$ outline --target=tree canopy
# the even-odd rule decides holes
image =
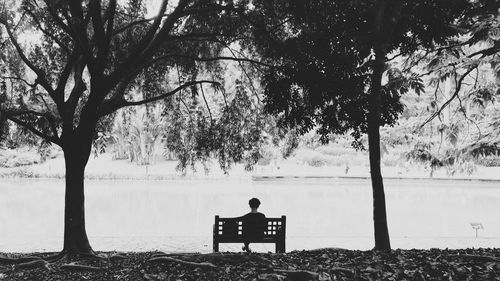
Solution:
[[[235,46],[245,37],[246,29],[239,15],[244,13],[248,1],[213,1],[181,0],[176,2],[162,1],[155,16],[151,17],[146,16],[147,8],[143,1],[47,1],[25,0],[21,2],[7,2],[0,16],[3,39],[0,71],[2,86],[0,110],[1,116],[25,128],[35,135],[62,147],[66,165],[66,180],[64,253],[88,253],[92,251],[86,235],[84,213],[84,173],[94,140],[100,131],[110,125],[107,117],[120,108],[142,105],[166,99],[185,90],[194,95],[204,94],[204,90],[223,95],[219,61],[259,62],[242,56]],[[233,150],[229,155],[238,159],[242,154]],[[229,112],[225,122],[234,118],[234,113]],[[230,130],[220,137],[230,136],[235,130]],[[229,146],[228,150],[243,149]],[[236,102],[245,102],[239,98]]]
[[[412,72],[412,68],[400,69],[387,64],[392,58],[409,55],[420,49],[434,49],[452,44],[457,36],[474,21],[476,15],[499,8],[486,1],[398,1],[388,0],[366,1],[282,1],[255,1],[256,12],[252,21],[257,40],[257,50],[266,58],[279,62],[278,66],[267,72],[263,79],[266,106],[269,111],[280,116],[284,126],[298,127],[301,134],[316,127],[325,142],[329,133],[342,134],[350,132],[354,139],[354,146],[359,147],[358,140],[363,133],[368,133],[370,156],[370,165],[374,203],[375,249],[390,249],[385,206],[385,197],[382,176],[380,170],[380,126],[394,124],[403,109],[399,97],[411,89],[419,93],[424,90],[423,82],[417,73]]]

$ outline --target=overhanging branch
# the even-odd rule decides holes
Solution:
[[[456,98],[457,98],[461,89],[463,82],[463,81],[472,71],[478,67],[478,65],[476,65],[471,67],[462,75],[461,75],[456,84],[457,84],[456,87],[455,91],[451,97],[436,111],[424,121],[424,123],[420,125],[420,129],[421,128],[438,116],[439,116],[444,109]]]
[[[10,113],[2,110],[2,113],[5,114],[6,118],[19,125],[24,127],[36,135],[44,139],[60,146],[62,145],[61,140],[56,136],[50,136],[47,134],[42,132],[36,128],[32,125],[17,118],[16,117],[16,116],[24,114],[31,114],[39,116],[42,116],[47,117],[43,114],[45,113],[40,113],[33,111],[31,111],[27,110],[23,112],[19,112],[14,114],[10,114]]]
[[[217,86],[215,87],[220,87],[220,83],[215,81],[207,80],[201,80],[197,81],[193,81],[185,83],[182,85],[169,92],[153,97],[137,101],[127,101],[123,99],[118,97],[115,99],[110,99],[104,102],[102,109],[99,115],[104,116],[110,114],[120,108],[124,107],[141,105],[157,101],[169,97],[186,88],[190,87],[194,85],[203,84],[211,84]]]
[[[6,21],[0,21],[5,27],[10,39],[21,59],[37,76],[35,82],[39,84],[46,90],[53,100],[57,103],[54,90],[50,84],[46,79],[46,74],[42,70],[37,67],[28,59],[8,25]]]
[[[198,57],[185,55],[171,54],[173,55],[168,55],[162,56],[155,58],[146,64],[147,65],[151,65],[159,61],[170,58],[182,58],[191,59],[195,61],[207,62],[216,61],[222,61],[226,60],[229,61],[246,62],[259,65],[262,66],[269,67],[273,67],[273,66],[260,61],[255,60],[247,58],[233,57],[226,56],[208,57],[209,58]]]

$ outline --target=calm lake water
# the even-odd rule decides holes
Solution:
[[[149,250],[210,252],[212,248],[211,238],[214,216],[232,217],[242,215],[248,211],[248,198],[258,197],[262,203],[260,210],[269,217],[287,216],[287,251],[327,247],[336,247],[354,249],[369,249],[373,247],[372,196],[370,181],[362,179],[301,179],[296,180],[236,181],[214,180],[142,181],[86,181],[86,208],[87,230],[91,244],[95,250],[145,251]],[[385,180],[389,229],[393,248],[431,248],[498,247],[500,243],[500,182],[424,180]],[[64,180],[7,180],[0,181],[0,252],[59,251],[62,245],[63,222]],[[470,222],[481,222],[484,227],[476,238]],[[254,245],[254,249],[260,251],[274,251],[274,245]],[[241,245],[222,244],[220,250],[239,250]]]

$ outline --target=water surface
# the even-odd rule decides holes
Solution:
[[[86,180],[86,209],[87,229],[91,245],[97,250],[144,251],[149,250],[210,252],[212,247],[211,238],[214,216],[232,217],[242,215],[248,211],[248,198],[258,197],[262,203],[260,210],[269,217],[287,216],[287,250],[332,247],[356,249],[369,249],[373,247],[372,199],[370,181],[363,179],[284,179],[260,181],[200,180],[154,181],[128,181]],[[424,180],[385,180],[389,229],[393,248],[430,248],[497,247],[500,243],[500,182]],[[8,180],[3,179],[0,185],[0,251],[15,252],[44,251],[56,251],[61,249],[63,228],[64,181],[32,179]],[[470,222],[481,222],[485,229],[479,231],[479,238],[475,238],[475,231],[470,227]],[[256,245],[255,249],[265,251],[275,250],[273,245]],[[221,250],[238,250],[241,245],[222,245]]]

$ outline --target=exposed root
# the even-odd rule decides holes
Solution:
[[[96,253],[92,251],[92,253],[75,253],[74,255],[78,258],[84,258],[90,260],[96,260],[107,261],[108,259],[106,255],[100,254],[96,254]]]
[[[123,260],[127,259],[127,257],[123,255],[119,254],[114,254],[108,257],[109,261],[114,262]]]
[[[318,280],[319,278],[319,274],[315,272],[307,271],[287,270],[275,269],[274,271],[278,273],[283,274],[287,276],[289,280],[305,281],[306,280]]]
[[[179,256],[187,256],[200,255],[200,253],[198,252],[187,252],[169,253],[160,252],[152,255],[153,259],[155,257],[161,257],[168,256],[166,257]]]
[[[59,261],[67,257],[67,256],[66,252],[62,251],[57,254],[48,256],[46,257],[42,257],[42,259],[50,263],[54,263]]]
[[[257,254],[237,253],[210,253],[208,254],[200,254],[199,256],[202,260],[206,260],[210,262],[221,263],[236,265],[240,264],[244,262],[252,262],[257,263],[263,266],[268,267],[272,262],[268,259],[262,256]]]
[[[104,269],[106,268],[100,267],[99,267],[84,265],[74,263],[70,263],[68,264],[64,264],[59,267],[64,270],[77,271],[99,271]]]
[[[197,268],[196,267],[208,269],[217,269],[218,267],[211,263],[205,262],[198,263],[196,262],[191,262],[173,258],[165,256],[161,256],[157,257],[154,257],[148,260],[150,262],[158,261],[161,262],[165,262],[163,261],[170,262],[174,262],[193,267]]]
[[[349,275],[349,276],[353,276],[354,274],[354,270],[352,270],[348,268],[336,267],[334,267],[329,270],[332,271],[333,271],[345,273]]]
[[[50,264],[46,261],[41,259],[36,259],[38,260],[33,260],[28,262],[22,263],[17,264],[13,266],[13,270],[15,271],[19,270],[32,269],[42,267],[44,267],[49,270],[51,269],[47,266]]]
[[[25,257],[18,258],[0,257],[0,264],[19,264],[34,261],[42,259],[40,257],[32,256],[27,256]]]

